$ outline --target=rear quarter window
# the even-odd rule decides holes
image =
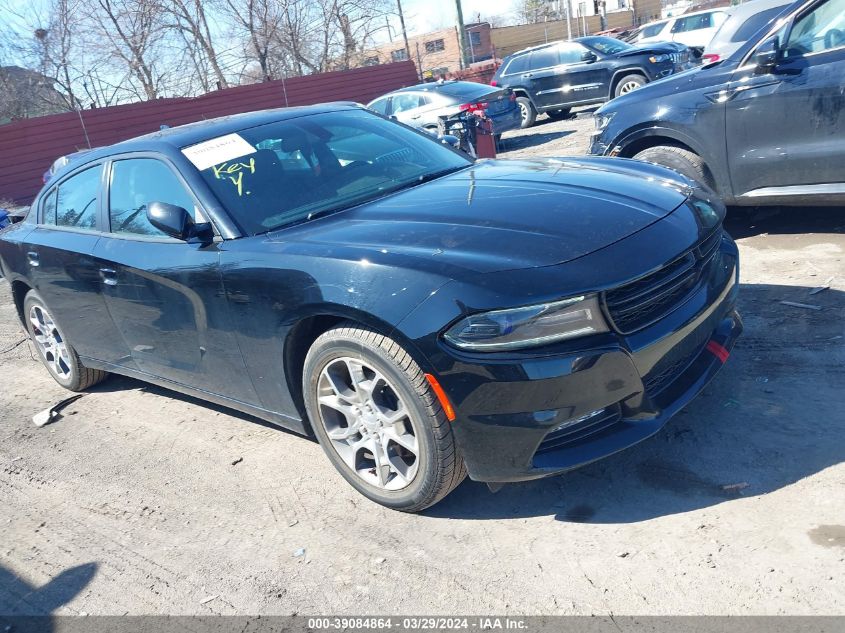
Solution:
[[[43,199],[41,207],[41,224],[56,225],[57,197],[57,191],[54,187]]]
[[[663,30],[667,23],[662,21],[661,23],[655,24],[649,26],[643,27],[641,33],[641,37],[646,38],[655,37]]]
[[[528,67],[529,54],[525,54],[513,58],[507,65],[502,75],[510,75],[519,74],[527,71]]]

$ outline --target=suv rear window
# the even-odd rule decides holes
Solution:
[[[758,31],[762,29],[768,22],[785,10],[786,5],[781,6],[765,10],[750,17],[740,26],[732,36],[730,42],[746,42]]]
[[[508,64],[503,73],[505,75],[519,74],[527,71],[530,54],[523,54],[512,59]]]
[[[641,31],[641,36],[644,38],[648,38],[653,37],[657,35],[663,30],[666,25],[666,22],[661,22],[649,26],[643,27]]]

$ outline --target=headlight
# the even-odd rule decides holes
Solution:
[[[603,131],[608,125],[612,119],[616,112],[603,113],[605,114],[598,113],[594,114],[594,118],[595,128],[597,132]]]
[[[653,55],[648,58],[651,63],[660,63],[671,60],[671,55],[667,54],[660,54],[658,55]]]
[[[476,351],[492,351],[509,350],[536,346],[567,339],[608,331],[595,296],[579,296],[560,301],[511,309],[491,311],[470,316],[462,320],[448,330],[444,335],[445,340],[458,348]]]

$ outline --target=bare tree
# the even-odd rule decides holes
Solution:
[[[278,74],[286,74],[282,60],[284,53],[281,49],[284,21],[283,4],[275,0],[222,0],[220,7],[221,13],[233,27],[234,36],[247,42],[243,63],[257,62],[259,81],[277,78]]]
[[[211,68],[216,81],[221,88],[228,87],[228,81],[220,64],[210,26],[206,7],[201,0],[161,0],[161,9],[173,19],[172,26],[182,31],[194,41],[204,55],[205,61]]]
[[[87,17],[90,22],[90,36],[107,45],[110,57],[125,66],[131,79],[139,85],[138,97],[149,100],[160,96],[160,84],[163,76],[157,65],[162,55],[162,44],[166,33],[160,7],[157,0],[94,0],[89,6]]]

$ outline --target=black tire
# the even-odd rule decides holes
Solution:
[[[614,96],[616,97],[641,87],[647,83],[646,78],[638,74],[628,74],[630,75],[623,76],[617,83],[614,90]]]
[[[466,476],[465,465],[458,451],[449,422],[423,371],[404,349],[392,339],[352,323],[347,323],[330,330],[318,337],[311,347],[304,362],[303,391],[307,413],[313,430],[326,455],[338,471],[352,486],[369,499],[386,507],[407,512],[418,512],[436,503],[452,491]],[[405,406],[416,438],[418,454],[415,474],[406,487],[398,490],[388,490],[368,482],[346,463],[334,446],[326,428],[326,419],[337,414],[334,410],[318,403],[321,374],[330,364],[343,362],[344,358],[353,359],[375,369],[385,377],[390,388]],[[366,457],[368,452],[361,447],[362,454]]]
[[[571,110],[570,108],[561,108],[563,109],[554,110],[546,112],[547,115],[551,120],[556,121],[564,120],[570,118]]]
[[[530,100],[526,97],[517,97],[516,101],[518,106],[520,109],[521,119],[520,128],[525,129],[534,125],[537,116],[537,112]]]
[[[71,343],[65,338],[60,326],[40,295],[34,290],[30,290],[25,296],[23,306],[24,321],[30,338],[35,342],[34,346],[40,359],[56,382],[66,389],[76,392],[84,391],[105,379],[109,373],[100,370],[90,369],[83,365]],[[39,314],[43,324],[47,322],[43,320],[45,314],[52,322],[49,335],[63,344],[66,351],[66,358],[59,361],[62,373],[56,367],[57,363],[52,352],[46,351],[37,341],[37,337],[42,337],[48,332],[38,330],[31,316],[38,318]]]
[[[679,173],[707,186],[712,188],[712,183],[706,166],[701,157],[691,151],[676,146],[656,146],[644,150],[636,154],[633,158],[671,168]]]

